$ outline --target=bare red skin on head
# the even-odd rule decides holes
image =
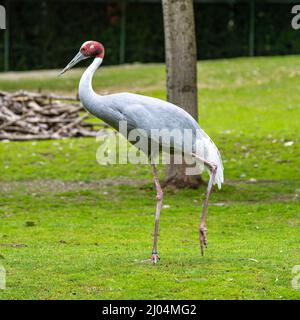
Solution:
[[[90,57],[97,57],[103,59],[104,57],[105,52],[104,47],[100,42],[94,41],[89,41],[83,45],[80,49],[80,52],[84,55]]]

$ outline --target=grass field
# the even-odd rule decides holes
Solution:
[[[0,262],[7,271],[7,290],[0,290],[0,299],[300,299],[300,291],[291,287],[293,265],[300,265],[300,167],[299,163],[300,111],[300,56],[222,60],[199,63],[199,106],[200,124],[218,145],[223,155],[225,171],[225,184],[221,190],[213,192],[207,220],[209,247],[201,258],[198,240],[198,225],[205,188],[198,190],[165,190],[164,208],[162,209],[158,247],[161,260],[157,265],[144,264],[143,260],[150,257],[154,224],[155,196],[149,167],[129,165],[101,166],[97,164],[95,154],[100,144],[93,139],[69,139],[57,141],[29,142],[0,142]],[[165,98],[163,64],[104,67],[98,71],[94,84],[96,91],[103,93],[129,91]],[[53,72],[0,74],[0,90],[28,89],[75,94],[81,70],[76,70],[58,79]],[[164,177],[164,168],[159,168],[160,177]]]

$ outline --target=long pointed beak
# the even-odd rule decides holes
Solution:
[[[77,54],[69,63],[58,75],[59,76],[61,75],[70,69],[82,60],[87,59],[85,58],[89,58],[85,56],[80,52],[77,53]]]

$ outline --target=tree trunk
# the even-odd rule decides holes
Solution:
[[[193,1],[191,0],[162,0],[163,9],[165,40],[165,50],[167,74],[167,100],[181,107],[189,113],[198,121],[197,94],[197,59]],[[171,163],[166,170],[168,170],[165,185],[174,185],[179,188],[188,187],[197,188],[202,181],[201,176],[189,176],[185,175],[185,164],[177,165]]]

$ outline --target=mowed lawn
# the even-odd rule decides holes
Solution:
[[[96,161],[96,152],[101,144],[94,139],[72,139],[36,142],[0,142],[0,264],[6,268],[7,290],[0,290],[0,299],[300,299],[300,290],[292,287],[293,267],[300,264],[300,143],[300,56],[239,59],[199,62],[199,119],[202,126],[220,148],[224,160],[225,182],[223,188],[212,193],[207,222],[209,247],[201,258],[198,237],[198,227],[205,187],[195,190],[166,189],[161,217],[158,248],[161,259],[157,265],[143,263],[151,254],[155,206],[155,197],[150,168],[145,165],[122,165],[100,166]],[[99,70],[94,82],[96,91],[103,94],[121,91],[132,91],[165,99],[165,84],[164,64],[141,64],[118,67],[104,67]],[[76,70],[57,79],[56,72],[0,74],[0,90],[41,90],[75,95],[81,70]],[[164,167],[159,167],[160,176],[164,178]]]

